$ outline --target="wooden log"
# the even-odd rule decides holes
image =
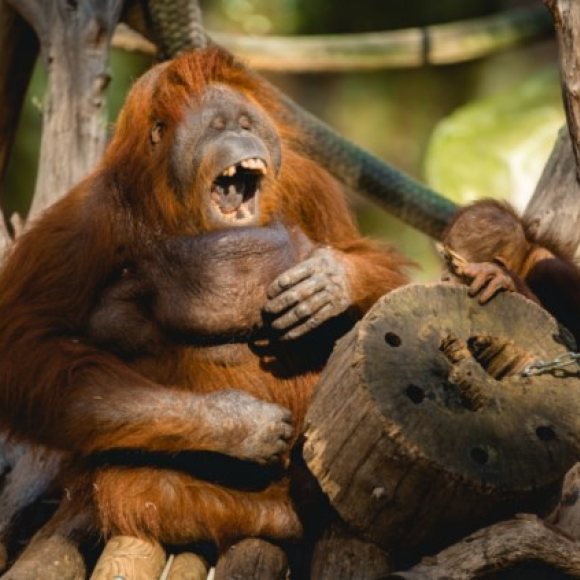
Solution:
[[[447,580],[470,580],[474,578],[490,578],[492,574],[512,570],[515,574],[510,578],[527,578],[532,572],[537,573],[533,577],[539,578],[538,573],[543,573],[546,578],[559,577],[552,574],[557,571],[569,578],[580,578],[580,545],[555,529],[548,527],[539,519],[532,515],[523,515],[515,519],[502,522],[477,532],[433,557],[426,558],[418,565],[406,572],[399,572],[382,578],[392,580],[428,580],[436,578],[443,578]]]
[[[193,553],[181,553],[174,557],[167,572],[165,580],[206,580],[209,567],[205,559],[198,555]]]
[[[376,545],[359,538],[341,522],[333,522],[316,543],[312,559],[311,580],[373,580],[389,573],[392,569],[388,554]]]
[[[40,40],[42,56],[48,73],[47,89],[43,102],[43,123],[38,177],[30,216],[35,216],[57,200],[91,171],[101,156],[106,142],[105,91],[110,79],[107,70],[107,63],[110,40],[119,18],[122,0],[80,0],[76,3],[65,0],[54,0],[49,3],[39,0],[6,0],[26,19],[36,32]]]
[[[49,537],[36,536],[30,543],[14,565],[2,576],[0,580],[84,580],[86,575],[85,565],[76,543],[65,536],[54,535]]]
[[[580,541],[580,463],[577,463],[566,475],[563,485],[559,503],[551,515],[545,520],[550,524],[556,526],[565,533],[576,541]]]
[[[84,560],[78,549],[79,543],[87,537],[91,519],[90,510],[76,505],[72,511],[70,502],[62,501],[55,515],[34,536],[26,548],[6,574],[2,576],[0,580],[36,580],[41,578],[45,580],[85,580],[86,573]]]
[[[15,451],[22,452],[7,475],[0,496],[0,539],[6,535],[14,518],[21,510],[30,505],[50,489],[61,469],[63,458],[62,453],[39,446],[23,446]]]
[[[0,434],[0,473],[4,473],[0,481],[1,486],[0,499],[0,572],[6,568],[8,561],[7,541],[10,535],[11,527],[18,514],[37,500],[52,487],[59,471],[62,461],[62,454],[48,449],[42,446],[37,446],[9,439],[6,434]]]
[[[580,186],[578,178],[580,174],[580,95],[578,90],[580,61],[580,4],[574,0],[545,0],[554,20],[560,52],[562,87],[568,125],[561,130],[551,156],[545,167],[532,198],[525,212],[524,217],[538,237],[554,241],[568,253],[580,260]]]
[[[554,148],[541,176],[534,193],[524,213],[524,218],[537,238],[555,241],[568,255],[574,256],[580,261],[580,229],[578,225],[580,221],[580,185],[576,177],[576,163],[572,149],[570,136],[565,126],[560,132]]]
[[[485,306],[468,297],[466,288],[442,284],[406,286],[383,297],[357,326],[339,342],[322,375],[306,416],[304,459],[343,520],[383,547],[412,546],[429,539],[448,540],[512,513],[538,509],[555,492],[562,477],[580,454],[580,395],[570,387],[578,381],[578,367],[558,376],[547,374],[526,378],[519,373],[529,361],[552,359],[570,348],[556,321],[538,306],[516,294],[502,294]]]
[[[545,0],[546,5],[552,14],[558,39],[561,67],[562,90],[568,126],[570,132],[572,147],[576,161],[576,175],[580,180],[580,94],[578,90],[580,63],[580,4],[575,0]]]
[[[288,562],[286,554],[281,548],[262,539],[253,538],[243,540],[229,548],[220,558],[215,569],[214,580],[246,580],[250,578],[254,580],[286,580],[288,573]]]
[[[91,576],[91,580],[117,580],[121,578],[125,580],[158,580],[166,561],[165,551],[158,543],[150,542],[135,537],[125,536],[115,536],[109,540],[104,549]]]

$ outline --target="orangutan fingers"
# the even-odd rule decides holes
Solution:
[[[296,326],[282,336],[281,340],[291,340],[299,338],[315,329],[337,314],[332,305],[328,303],[319,310],[312,316],[300,325]]]
[[[316,270],[316,262],[313,260],[306,260],[297,265],[278,276],[270,286],[267,291],[267,295],[270,300],[292,287],[315,274]]]
[[[305,300],[300,302],[293,308],[272,322],[272,327],[278,330],[283,330],[291,327],[301,321],[311,317],[326,305],[332,302],[332,296],[328,291],[324,290],[317,293]]]
[[[269,313],[274,314],[280,313],[295,305],[305,301],[325,288],[327,282],[324,276],[316,275],[307,278],[296,285],[275,297],[267,301],[264,310]]]
[[[481,293],[479,297],[479,303],[484,304],[493,298],[498,292],[506,290],[511,291],[515,291],[515,286],[510,276],[499,272],[498,275],[491,279],[485,288]]]
[[[468,292],[470,296],[474,296],[478,294],[486,284],[494,275],[487,269],[480,269],[470,284]]]

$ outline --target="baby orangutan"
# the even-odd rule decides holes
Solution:
[[[485,200],[466,207],[459,211],[447,229],[443,241],[444,245],[466,261],[455,265],[455,273],[461,278],[468,280],[470,295],[479,295],[480,303],[485,303],[502,290],[515,291],[539,303],[567,328],[571,331],[578,344],[580,339],[580,272],[570,257],[566,256],[548,241],[536,239],[527,225],[508,204],[490,200]]]

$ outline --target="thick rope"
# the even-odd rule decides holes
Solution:
[[[162,58],[171,58],[186,50],[195,49],[207,48],[208,40],[203,26],[201,9],[198,1],[192,0],[148,0],[148,12]]]

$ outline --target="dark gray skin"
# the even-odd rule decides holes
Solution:
[[[139,263],[123,270],[118,281],[106,290],[89,323],[89,335],[94,341],[120,353],[134,355],[153,353],[158,347],[179,337],[186,342],[207,342],[238,338],[245,339],[265,329],[265,306],[277,302],[268,299],[268,294],[281,286],[279,280],[293,270],[296,264],[310,264],[303,259],[313,253],[313,245],[304,234],[296,228],[289,230],[279,223],[268,227],[242,227],[218,231],[193,237],[180,237],[168,240],[141,257]],[[274,320],[272,326],[276,330],[278,320]],[[300,291],[299,286],[296,290],[297,302]]]

